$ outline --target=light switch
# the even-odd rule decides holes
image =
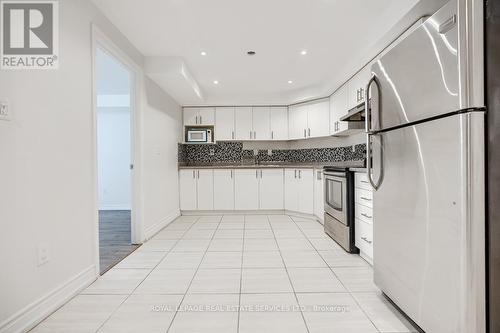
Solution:
[[[0,100],[0,120],[6,120],[8,121],[12,119],[11,116],[11,112],[8,101],[6,100]]]
[[[49,262],[49,248],[48,244],[44,243],[40,243],[38,246],[38,266],[41,266]]]

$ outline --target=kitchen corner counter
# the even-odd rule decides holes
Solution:
[[[364,168],[365,164],[365,160],[356,160],[352,161],[332,162],[304,163],[273,162],[254,164],[230,163],[210,163],[184,164],[180,163],[178,167],[180,169],[260,169],[277,168],[286,169],[291,168],[318,169],[322,169],[326,166],[332,167],[351,168]]]

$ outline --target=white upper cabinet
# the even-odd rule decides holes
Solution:
[[[330,110],[329,99],[325,99],[320,101],[310,104],[308,108],[307,125],[307,137],[322,137],[330,135]]]
[[[239,170],[234,170],[235,192],[235,210],[259,210],[259,174],[257,169],[243,169]]]
[[[347,123],[339,120],[341,117],[347,114],[348,110],[348,85],[344,85],[336,91],[330,98],[330,119],[331,123],[330,126],[331,134],[334,135],[343,131],[347,129]]]
[[[259,169],[260,176],[259,193],[259,208],[265,210],[280,210],[284,209],[284,178],[283,169]]]
[[[366,66],[353,77],[348,83],[349,94],[348,101],[348,110],[358,105],[364,101],[365,97],[366,86],[370,78],[370,74],[371,64]]]
[[[270,108],[268,107],[253,107],[252,114],[252,123],[253,127],[252,140],[271,140],[270,119],[271,121]]]
[[[295,105],[289,107],[289,139],[305,139],[307,136],[307,105]]]
[[[213,169],[214,177],[214,210],[234,210],[234,170],[230,169]]]
[[[247,141],[253,139],[253,135],[252,118],[253,118],[252,111],[252,107],[235,107],[235,136],[236,140],[245,140]]]
[[[224,141],[231,140],[235,139],[235,127],[234,129],[235,121],[235,112],[234,107],[217,107],[216,110],[215,138],[216,141]]]
[[[197,126],[202,125],[213,126],[215,123],[215,108],[184,108],[183,110],[184,122],[183,120],[184,126]]]
[[[288,107],[270,107],[270,118],[271,140],[288,140]]]

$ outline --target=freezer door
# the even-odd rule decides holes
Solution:
[[[381,156],[384,162],[384,180],[378,190],[374,192],[374,278],[377,285],[387,295],[427,333],[447,333],[468,332],[464,327],[468,310],[464,310],[468,304],[475,306],[465,295],[473,285],[470,281],[480,281],[484,272],[480,269],[471,270],[465,262],[474,253],[467,242],[471,237],[472,227],[468,226],[466,193],[472,189],[471,184],[466,187],[465,161],[467,157],[466,120],[469,115],[455,115],[437,120],[386,132],[373,137],[374,157]],[[479,219],[475,221],[480,231],[484,222]],[[479,240],[479,254],[484,246]],[[374,171],[378,173],[379,167],[376,161]],[[474,261],[481,267],[481,259]],[[381,138],[383,143],[381,155],[380,148]]]
[[[408,36],[400,42],[372,65],[372,72],[377,78],[379,85],[378,91],[372,84],[372,115],[371,130],[389,128],[398,125],[424,119],[459,109],[459,78],[457,50],[458,38],[458,30],[456,22],[456,1],[451,1],[428,19]]]

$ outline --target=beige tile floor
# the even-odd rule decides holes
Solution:
[[[163,332],[175,333],[218,332],[327,333],[412,332],[416,331],[381,294],[372,281],[373,270],[360,256],[348,254],[322,232],[322,226],[316,221],[284,215],[226,215],[222,216],[184,216],[180,217],[35,328],[32,332]]]

